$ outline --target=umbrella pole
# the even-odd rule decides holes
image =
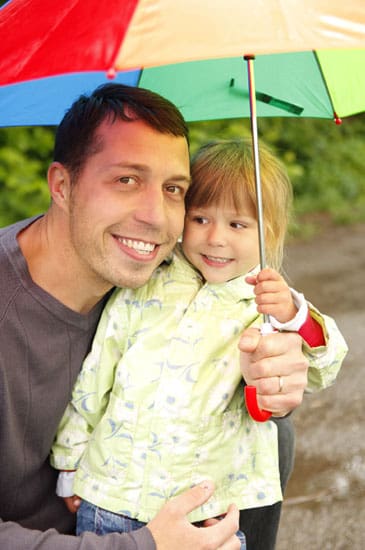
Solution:
[[[254,79],[253,55],[248,55],[243,57],[247,62],[249,93],[252,145],[254,162],[255,182],[257,201],[257,212],[258,230],[260,263],[260,270],[266,266],[265,241],[263,218],[262,196],[260,170],[257,124],[256,105],[256,95]],[[262,422],[267,421],[272,415],[271,411],[264,410],[259,408],[257,400],[257,392],[255,386],[245,385],[244,390],[246,405],[248,411],[250,415],[255,421]],[[261,334],[268,334],[272,332],[269,315],[263,314],[263,323],[261,327]]]
[[[266,265],[265,239],[263,217],[262,191],[261,184],[260,167],[257,124],[256,101],[256,94],[254,76],[254,68],[253,64],[254,60],[254,55],[247,55],[243,57],[247,61],[248,78],[250,113],[252,144],[254,164],[257,205],[258,236],[259,240],[260,269],[263,269]],[[264,323],[269,322],[269,318],[268,315],[264,315]]]

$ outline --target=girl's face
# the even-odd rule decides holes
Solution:
[[[219,205],[192,208],[186,213],[183,237],[183,250],[186,257],[199,271],[208,283],[219,283],[224,282],[246,273],[256,266],[259,262],[259,249],[257,221],[254,209],[248,202],[238,213],[234,208]]]

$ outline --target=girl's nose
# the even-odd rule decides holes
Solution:
[[[209,245],[214,246],[224,246],[226,243],[226,239],[225,232],[221,225],[219,224],[212,224],[208,236],[208,241]]]

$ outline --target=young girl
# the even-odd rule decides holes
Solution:
[[[261,313],[269,314],[273,324],[281,330],[302,330],[309,345],[306,349],[310,361],[309,390],[325,388],[334,381],[347,350],[346,345],[333,320],[321,314],[298,293],[290,289],[279,273],[291,199],[291,186],[283,166],[265,147],[261,147],[260,155],[267,256],[272,268],[259,271],[257,265],[259,261],[254,172],[250,141],[220,141],[203,147],[192,162],[192,184],[186,196],[187,214],[182,244],[178,245],[170,261],[160,266],[147,284],[136,290],[116,289],[103,314],[90,353],[85,361],[52,451],[51,463],[60,470],[77,470],[71,489],[59,489],[60,496],[78,495],[82,500],[78,515],[78,532],[93,530],[99,533],[135,529],[155,515],[165,501],[203,479],[211,477],[217,487],[213,498],[189,515],[193,523],[222,514],[233,501],[241,509],[270,505],[282,499],[279,474],[276,425],[272,422],[258,423],[252,420],[245,406],[242,377],[239,365],[238,340],[244,327],[261,325]],[[285,378],[278,381],[278,392],[285,391]],[[245,548],[244,536],[240,532],[241,548]],[[75,496],[67,500],[72,510]]]

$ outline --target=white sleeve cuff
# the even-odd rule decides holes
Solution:
[[[298,292],[290,287],[290,290],[294,303],[298,310],[294,318],[287,322],[281,323],[271,316],[269,316],[272,326],[277,330],[297,332],[302,326],[305,322],[307,318],[308,312],[308,305],[303,294]]]
[[[73,487],[73,483],[76,471],[61,471],[59,474],[56,487],[56,494],[60,497],[70,497],[74,495]]]

